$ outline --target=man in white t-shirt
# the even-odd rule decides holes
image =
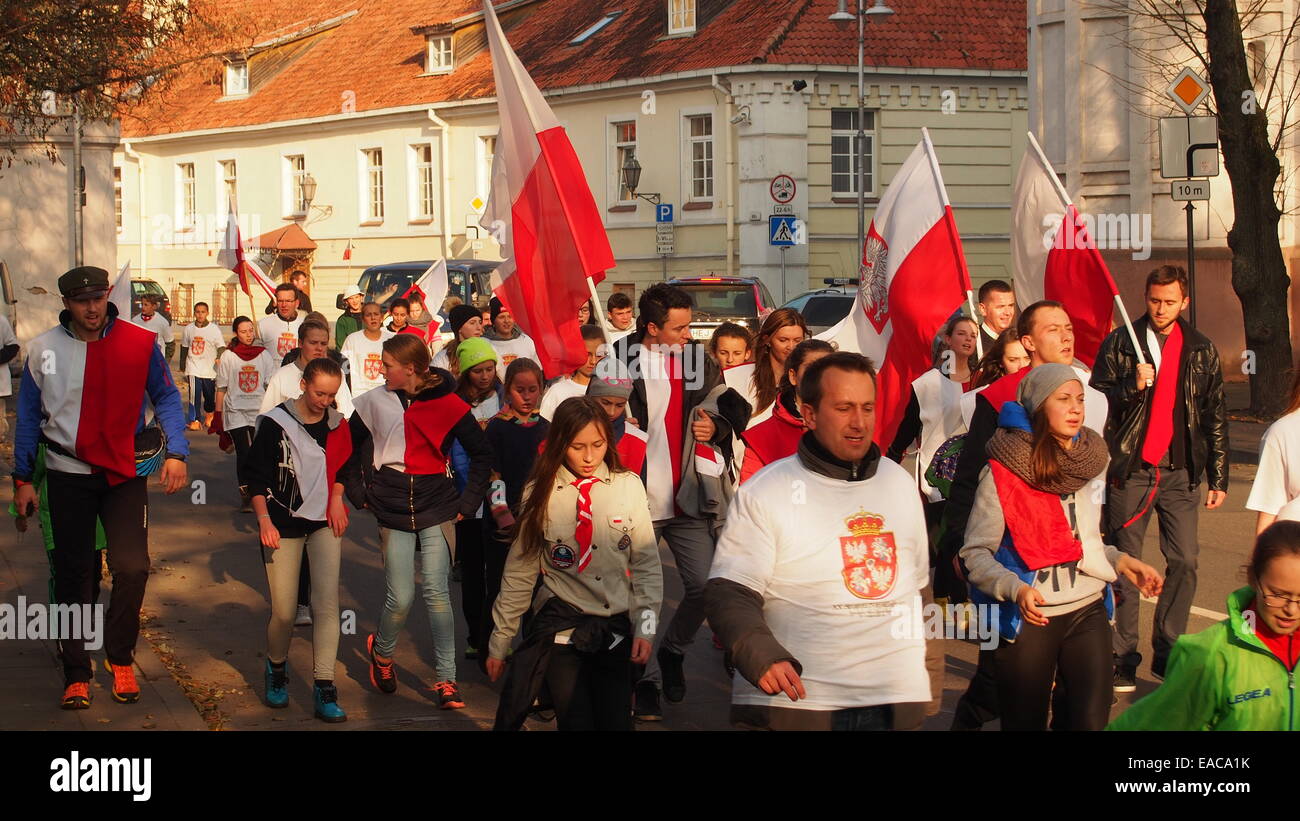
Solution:
[[[170,363],[175,349],[175,342],[170,322],[159,311],[161,304],[161,298],[153,294],[145,294],[141,299],[141,313],[130,319],[133,323],[152,331],[157,334],[156,342],[166,361]]]
[[[611,346],[620,339],[633,333],[636,329],[636,325],[632,300],[627,293],[619,291],[612,294],[608,299],[606,308],[607,324],[607,342]]]
[[[382,356],[384,341],[395,335],[382,327],[383,311],[377,302],[367,302],[361,308],[362,329],[348,335],[341,346],[341,354],[348,361],[351,375],[351,390],[354,397],[385,384]]]
[[[12,379],[9,368],[10,363],[19,352],[19,345],[13,329],[7,317],[0,315],[0,442],[4,442],[7,438],[8,431],[6,398],[12,395]]]
[[[534,343],[531,338],[516,325],[510,311],[504,308],[503,304],[499,298],[493,297],[490,303],[491,326],[485,330],[483,335],[491,344],[498,355],[498,375],[504,381],[506,370],[511,362],[520,357],[529,358],[540,364]]]
[[[739,726],[766,729],[881,730],[919,727],[932,700],[932,684],[927,670],[925,633],[915,628],[928,595],[928,543],[923,510],[911,476],[873,445],[875,374],[869,360],[860,354],[839,351],[814,362],[800,382],[800,407],[807,427],[796,455],[769,464],[739,488],[718,543],[705,594],[707,618],[734,662],[731,721]]]
[[[597,365],[605,356],[604,334],[597,325],[581,325],[580,329],[587,352],[587,359],[585,364],[570,375],[563,376],[546,389],[539,411],[540,417],[551,420],[560,403],[569,398],[586,395],[588,386]]]
[[[1292,410],[1279,418],[1268,427],[1261,442],[1258,467],[1245,508],[1257,512],[1256,533],[1260,533],[1276,520],[1295,520],[1293,505],[1283,516],[1283,510],[1300,498],[1300,412]]]
[[[259,410],[259,414],[265,414],[286,400],[296,399],[302,392],[302,375],[307,363],[314,359],[328,356],[330,331],[328,326],[313,319],[299,324],[299,353],[291,362],[279,368],[268,382]],[[350,417],[353,411],[350,391],[346,382],[341,383],[335,398],[335,407],[345,417]]]
[[[190,398],[186,419],[189,430],[198,430],[200,423],[200,405],[202,405],[202,422],[205,427],[210,426],[213,414],[216,410],[215,397],[216,361],[225,348],[225,341],[219,327],[208,321],[209,307],[204,301],[194,305],[194,321],[185,327],[182,334],[180,366],[189,384]]]
[[[276,312],[258,321],[258,339],[279,361],[290,351],[298,347],[299,341],[298,331],[305,317],[299,311],[299,302],[298,291],[293,285],[285,283],[276,287],[275,294]]]

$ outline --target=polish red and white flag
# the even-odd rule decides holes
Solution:
[[[500,129],[495,149],[491,185],[481,224],[501,243],[504,260],[492,275],[493,290],[534,343],[543,369],[548,378],[576,370],[587,361],[577,316],[579,306],[591,297],[588,282],[599,283],[615,262],[595,200],[569,138],[506,39],[491,1],[484,0],[484,13],[499,109]]]
[[[1012,227],[1013,285],[1020,310],[1039,300],[1054,300],[1063,304],[1071,320],[1074,334],[1074,357],[1091,368],[1102,341],[1110,331],[1113,310],[1118,301],[1118,289],[1087,228],[1085,221],[1069,198],[1033,134],[1029,133],[1029,141],[1018,171],[1012,197]]]
[[[860,352],[871,358],[877,369],[876,417],[873,441],[888,448],[905,411],[912,381],[933,366],[933,342],[942,325],[960,308],[971,283],[956,225],[927,129],[922,129],[922,138],[891,181],[877,207],[865,237],[859,273],[859,287],[854,307],[840,323],[817,336],[837,344],[839,350]]]
[[[218,264],[233,271],[238,275],[240,288],[252,299],[250,280],[257,283],[270,298],[274,300],[275,285],[255,263],[246,257],[233,204],[230,207],[227,227],[222,247],[218,256]]]

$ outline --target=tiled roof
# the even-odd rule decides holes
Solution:
[[[349,102],[358,111],[488,97],[494,94],[490,58],[485,46],[446,75],[424,76],[425,39],[413,29],[448,23],[482,9],[477,0],[231,0],[260,21],[255,42],[266,42],[345,15],[344,21],[299,44],[247,98],[222,100],[220,60],[193,67],[174,80],[165,96],[123,116],[123,137],[240,126],[339,114]],[[535,0],[531,4],[496,0],[504,22],[509,40],[541,88],[559,88],[670,73],[758,63],[779,64],[856,65],[857,43],[854,23],[841,30],[826,19],[836,6],[835,0],[710,0],[714,14],[690,37],[666,37],[666,0]],[[879,66],[1024,70],[1026,66],[1025,0],[890,0],[896,13],[886,21],[867,24],[866,63]],[[611,11],[624,13],[580,47],[567,42]]]

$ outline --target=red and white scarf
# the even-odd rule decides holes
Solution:
[[[571,483],[578,490],[577,513],[577,525],[575,533],[575,538],[579,549],[578,572],[582,572],[590,562],[592,554],[592,539],[594,530],[590,496],[591,488],[601,480],[597,476],[592,476],[578,479]]]
[[[1148,425],[1141,452],[1142,460],[1153,465],[1159,464],[1170,447],[1174,433],[1173,420],[1183,343],[1183,337],[1180,326],[1175,321],[1162,350],[1152,330],[1148,328],[1149,347],[1157,369],[1153,396],[1148,421]]]

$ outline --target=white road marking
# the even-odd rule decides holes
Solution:
[[[1210,610],[1196,606],[1192,606],[1189,611],[1193,614],[1216,621],[1221,621],[1228,618],[1228,614]],[[1142,596],[1142,602],[1150,604],[1155,604],[1158,599]]]

